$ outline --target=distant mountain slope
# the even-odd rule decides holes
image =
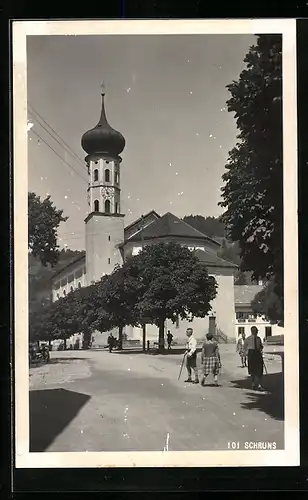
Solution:
[[[238,242],[233,242],[228,239],[224,225],[219,219],[219,217],[205,217],[201,215],[187,215],[189,216],[184,216],[182,220],[204,234],[214,239],[220,243],[221,247],[218,251],[218,256],[239,266],[241,262],[240,249]],[[252,272],[243,272],[238,270],[235,276],[235,285],[248,285],[252,283],[251,278]]]

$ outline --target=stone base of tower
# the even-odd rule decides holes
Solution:
[[[93,212],[85,219],[86,227],[85,233],[86,237],[86,262],[87,284],[89,285],[94,282],[99,281],[103,275],[112,273],[116,265],[122,265],[122,255],[119,249],[119,245],[123,243],[124,239],[124,214],[106,214],[98,212]]]

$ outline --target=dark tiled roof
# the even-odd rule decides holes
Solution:
[[[250,305],[252,301],[259,292],[263,289],[263,285],[235,285],[234,288],[235,301],[235,305]]]
[[[160,217],[157,221],[152,223],[143,230],[131,236],[127,241],[138,241],[157,238],[170,236],[182,238],[201,239],[210,241],[214,243],[219,247],[219,243],[211,238],[202,233],[169,212]]]
[[[195,254],[199,259],[201,262],[209,266],[214,267],[223,267],[227,268],[227,267],[236,269],[238,266],[231,262],[225,260],[219,257],[215,254],[206,250],[205,251],[201,250],[196,250]]]

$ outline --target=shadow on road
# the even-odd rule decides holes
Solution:
[[[50,359],[48,363],[41,361],[33,362],[30,364],[30,368],[32,369],[36,368],[40,368],[43,366],[47,366],[51,364],[55,364],[59,363],[66,364],[71,361],[81,360],[85,360],[88,358],[82,357],[74,357],[66,356],[68,357],[64,357],[50,358]]]
[[[30,391],[29,396],[30,422],[30,452],[40,452],[45,451],[54,440],[70,423],[90,398],[88,395],[62,389],[53,389],[51,390],[40,390]]]
[[[283,373],[281,372],[264,375],[263,384],[267,392],[261,393],[263,392],[252,391],[251,388],[251,382],[250,378],[229,381],[233,386],[237,388],[251,390],[249,393],[246,393],[247,399],[245,402],[241,403],[242,408],[247,409],[256,409],[264,412],[276,420],[284,420],[284,386]]]
[[[183,355],[186,350],[185,346],[182,348],[174,348],[170,350],[166,349],[163,352],[159,352],[158,349],[151,349],[148,351],[144,351],[140,348],[136,349],[129,349],[125,350],[125,349],[117,351],[117,350],[113,351],[113,354],[138,354],[159,355]],[[197,353],[201,352],[201,348],[197,348]]]

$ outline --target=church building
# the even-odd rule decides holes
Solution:
[[[88,181],[87,196],[89,213],[85,220],[85,235],[86,251],[56,273],[52,280],[52,301],[64,296],[74,289],[89,285],[101,279],[103,275],[111,273],[116,265],[120,265],[131,256],[139,253],[145,245],[173,241],[186,246],[197,255],[201,263],[207,267],[209,274],[214,276],[218,284],[218,293],[212,305],[210,316],[203,318],[195,318],[192,323],[180,320],[174,323],[167,321],[165,326],[166,330],[170,330],[176,340],[180,341],[185,338],[185,331],[188,326],[194,328],[196,338],[203,338],[208,331],[212,330],[225,341],[231,342],[235,341],[235,320],[234,277],[237,266],[220,258],[217,254],[221,244],[197,230],[171,213],[159,214],[154,209],[125,227],[125,215],[122,211],[121,202],[121,183],[122,153],[125,147],[125,140],[122,134],[111,127],[107,121],[105,109],[105,93],[103,90],[100,120],[96,126],[83,134],[81,141],[82,147],[87,154],[85,160],[88,172]],[[142,338],[142,329],[127,326],[125,330],[126,338],[138,340]],[[158,328],[153,325],[146,325],[147,340],[153,341],[158,339]],[[107,332],[101,335],[106,336]]]

